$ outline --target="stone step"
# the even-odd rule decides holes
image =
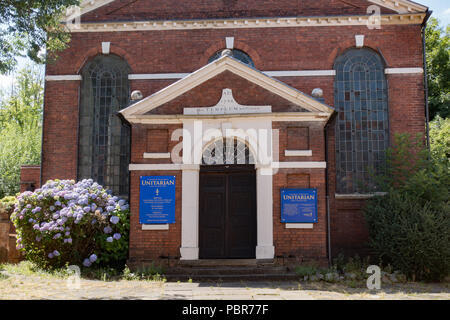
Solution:
[[[245,274],[230,274],[226,275],[220,274],[196,275],[182,274],[165,274],[166,280],[171,282],[176,281],[187,281],[202,282],[209,281],[214,282],[245,281],[301,281],[300,277],[294,273],[288,273],[280,274],[282,273],[270,274],[260,274],[249,273]]]
[[[198,266],[192,267],[185,267],[171,268],[166,270],[165,275],[175,275],[179,274],[192,275],[230,275],[253,274],[286,274],[288,271],[287,267],[279,266],[220,266],[212,267]]]
[[[208,267],[223,266],[248,266],[269,265],[273,265],[273,260],[267,260],[245,259],[201,259],[199,260],[181,260],[179,265],[185,266],[189,266],[193,267],[200,266]]]

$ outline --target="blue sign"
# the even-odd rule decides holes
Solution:
[[[281,223],[318,223],[317,208],[317,189],[281,189]]]
[[[171,224],[175,223],[175,204],[176,176],[142,176],[140,179],[140,224]]]

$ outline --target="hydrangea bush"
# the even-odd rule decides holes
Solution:
[[[91,179],[78,182],[71,180],[51,180],[34,192],[25,192],[18,196],[18,200],[11,218],[17,230],[17,247],[25,252],[26,258],[42,267],[61,267],[67,264],[83,265],[85,267],[90,267],[96,264],[108,265],[121,263],[127,258],[128,250],[129,226],[129,206],[124,200],[112,195],[100,185]]]

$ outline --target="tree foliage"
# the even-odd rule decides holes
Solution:
[[[435,159],[450,159],[450,118],[442,119],[444,118],[438,117],[430,123],[430,146],[432,157]]]
[[[430,155],[424,146],[423,137],[412,137],[408,134],[400,134],[395,136],[394,144],[388,151],[388,168],[386,175],[381,181],[388,194],[370,199],[365,210],[365,215],[369,232],[371,248],[384,264],[390,264],[413,280],[442,280],[450,273],[450,162],[447,156],[449,149],[445,143],[441,143],[444,135],[441,131],[446,129],[446,125],[436,125],[431,132],[431,139],[434,152]]]
[[[437,19],[431,17],[426,30],[426,56],[428,72],[429,101],[430,119],[434,119],[438,115],[445,118],[450,116],[450,26],[447,26],[446,30],[440,27]]]
[[[40,50],[46,49],[48,53],[53,53],[56,57],[56,52],[65,48],[70,38],[69,33],[65,30],[64,25],[60,23],[67,7],[79,4],[80,0],[29,0],[25,1],[9,0],[2,0],[0,3],[0,20],[2,24],[0,26],[0,73],[6,73],[12,71],[17,63],[16,57],[26,55],[33,61],[39,63],[43,63],[45,58],[39,55]]]
[[[39,164],[41,152],[41,141],[43,97],[43,81],[41,73],[37,68],[27,67],[18,73],[16,80],[16,86],[9,96],[3,99],[0,104],[0,198],[9,195],[14,195],[19,192],[20,184],[20,169],[21,165]]]

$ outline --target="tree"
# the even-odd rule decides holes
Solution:
[[[439,160],[443,160],[450,161],[450,118],[444,119],[438,116],[435,120],[430,123],[430,136],[431,154],[434,159]]]
[[[430,121],[438,115],[445,118],[450,116],[450,26],[447,26],[445,31],[439,26],[439,22],[436,18],[431,18],[426,29],[426,56],[428,71],[429,103],[430,117]]]
[[[38,68],[27,67],[21,70],[16,78],[16,86],[8,97],[4,98],[0,104],[0,198],[9,195],[14,195],[19,191],[20,183],[20,169],[21,165],[34,164],[40,164],[41,147],[41,143],[43,96],[43,76]]]
[[[61,23],[63,14],[68,7],[79,4],[80,0],[29,0],[25,1],[9,0],[1,0],[0,5],[0,73],[6,73],[12,71],[17,63],[16,57],[26,55],[33,61],[39,63],[45,62],[45,59],[38,53],[42,50],[47,50],[47,53],[52,53],[56,58],[56,52],[65,49],[70,39],[70,35]]]

